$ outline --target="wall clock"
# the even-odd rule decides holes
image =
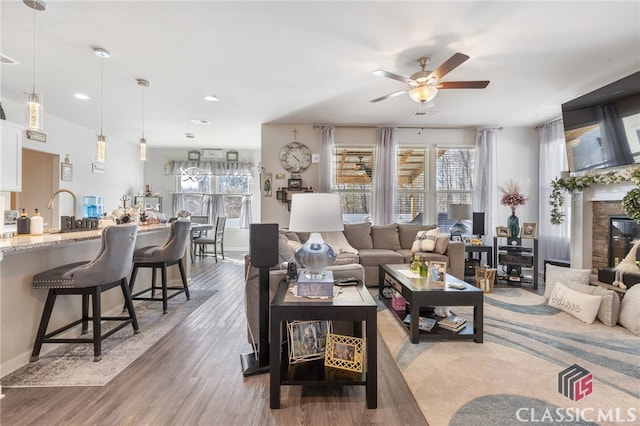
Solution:
[[[285,169],[294,173],[298,173],[307,169],[311,163],[311,152],[307,146],[298,142],[291,142],[283,147],[280,153],[280,160],[281,164]]]

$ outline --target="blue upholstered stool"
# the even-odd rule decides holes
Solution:
[[[137,224],[107,226],[102,232],[102,246],[94,260],[64,265],[35,275],[32,282],[33,288],[49,290],[31,358],[31,362],[38,361],[42,343],[94,343],[94,361],[98,361],[102,358],[101,349],[101,341],[127,325],[132,324],[134,332],[138,333],[139,328],[126,278],[132,266],[132,260],[137,234]],[[57,295],[82,295],[82,317],[48,334],[47,329]],[[102,317],[101,312],[101,293],[117,286],[121,287],[128,315],[117,317]],[[62,338],[53,337],[77,325],[82,323],[82,335],[87,334],[89,319],[93,325],[93,337]],[[102,335],[102,321],[121,321],[117,326]],[[89,317],[89,299],[90,295],[92,300],[92,315]]]

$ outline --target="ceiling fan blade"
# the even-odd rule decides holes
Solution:
[[[430,78],[435,78],[437,81],[464,62],[469,59],[469,56],[461,53],[456,53],[442,64],[438,67],[431,73]]]
[[[372,74],[376,75],[389,78],[405,83],[409,84],[411,80],[407,77],[396,74],[382,70],[375,70]]]
[[[380,101],[395,97],[403,94],[408,92],[409,90],[410,89],[405,89],[407,90],[404,90],[389,94],[369,101],[372,103],[376,103]]]
[[[482,89],[487,87],[490,81],[455,81],[453,82],[443,82],[436,85],[435,87],[439,89]]]

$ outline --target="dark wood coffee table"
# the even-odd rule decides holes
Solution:
[[[483,292],[478,288],[448,274],[447,273],[445,283],[454,283],[464,285],[464,290],[451,288],[446,285],[432,283],[426,278],[410,278],[402,272],[409,270],[409,264],[381,264],[379,268],[379,297],[403,324],[406,314],[410,314],[410,323],[407,328],[412,343],[418,343],[420,338],[431,339],[472,339],[478,343],[483,343]],[[419,331],[418,322],[422,307],[423,316],[430,316],[436,320],[441,318],[426,313],[426,308],[435,306],[474,306],[473,323],[468,321],[465,328],[456,333],[440,329],[436,324],[431,331]],[[403,311],[397,311],[392,308],[391,301],[383,296],[384,287],[392,287],[407,300],[407,308]]]

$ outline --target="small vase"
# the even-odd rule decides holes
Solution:
[[[519,218],[515,215],[515,211],[512,211],[512,215],[508,217],[507,222],[507,227],[509,228],[511,237],[514,238],[519,237],[520,228],[519,223]]]

